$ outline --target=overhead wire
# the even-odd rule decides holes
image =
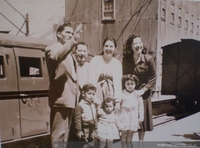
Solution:
[[[149,0],[145,3],[146,7],[144,9],[143,14],[142,12],[141,16],[135,26],[132,30],[131,32],[133,33],[136,29],[140,22],[140,21],[145,13],[152,0]],[[147,5],[146,6],[146,4],[147,4]]]
[[[117,39],[118,40],[121,36],[125,30],[126,29],[133,18],[133,17],[137,15],[136,21],[137,19],[138,21],[139,22],[135,21],[135,25],[133,26],[135,26],[132,30],[131,32],[134,32],[138,25],[142,17],[146,11],[148,7],[148,6],[151,2],[153,0],[143,0],[145,1],[140,1],[140,2],[136,8],[139,8],[135,10],[131,16],[129,20],[121,32]],[[64,21],[68,19],[69,21],[70,22],[72,18],[81,14],[83,15],[83,13],[89,10],[94,8],[95,7],[96,7],[102,3],[98,3],[97,5],[90,7],[90,8],[80,12],[81,13],[78,13],[74,15],[75,9],[77,7],[78,1],[79,0],[77,0],[73,10],[71,16],[68,18],[63,17],[59,23],[55,25],[49,30],[41,36],[39,37],[41,38],[45,38],[55,31],[59,25],[63,23]],[[139,19],[138,18],[143,8],[145,8],[145,10],[144,11]],[[147,3],[149,4],[145,7],[145,6]]]
[[[45,33],[41,36],[38,38],[44,38],[48,37],[52,32],[53,34],[53,31],[55,31],[59,25],[60,25],[66,20],[70,19],[71,21],[71,18],[75,17],[82,14],[83,16],[83,13],[96,7],[100,5],[101,3],[100,1],[98,4],[91,7],[83,11],[81,11],[81,12],[69,17],[69,18],[64,17],[60,20],[62,21],[60,21]]]
[[[136,20],[138,20],[139,17],[142,10],[143,9],[139,9],[139,10],[135,19]],[[142,0],[144,1],[140,1],[142,2],[140,8],[144,8],[143,7],[145,3],[145,0]],[[133,25],[134,27],[136,23],[137,25],[137,21],[132,22],[135,24]]]
[[[141,10],[139,9],[140,10],[135,9],[133,13],[129,19],[125,26],[122,30],[120,34],[116,40],[118,40],[125,30],[131,21],[134,16]],[[141,5],[141,0],[140,2],[136,7],[136,8],[140,7],[138,6]]]
[[[17,36],[19,32],[23,33],[24,35],[25,33],[21,31],[26,22],[26,17],[21,13],[13,6],[6,0],[4,1],[14,10],[20,15],[23,17],[24,21],[21,27],[19,28],[12,22],[6,17],[4,15],[4,19],[5,18],[13,25],[18,29],[18,32],[16,34]]]
[[[22,29],[19,28],[10,20],[4,15],[0,12],[1,15],[7,20],[15,27],[22,33],[25,35],[25,33],[20,30]]]
[[[26,17],[22,14],[15,8],[6,0],[4,1],[17,12],[24,18],[25,21],[26,19]]]
[[[64,22],[65,18],[64,16],[59,22],[50,29],[45,33],[38,38],[45,38],[55,31],[58,26]]]
[[[22,29],[26,22],[25,20],[24,22],[16,34],[17,36],[18,34]]]
[[[136,14],[140,15],[139,14],[144,7],[146,3],[145,0],[141,3],[143,4],[139,3],[136,8],[139,8],[135,10],[128,21],[125,26],[122,30],[120,34],[116,40],[118,40],[126,29],[133,18]],[[145,2],[145,3],[144,4],[144,2]],[[140,5],[142,6],[139,6]]]
[[[78,3],[78,0],[76,0],[76,2],[73,10],[71,16],[69,20],[69,23],[71,21],[71,17],[72,17],[74,13]]]

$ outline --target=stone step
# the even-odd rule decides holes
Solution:
[[[156,126],[163,125],[170,122],[175,121],[175,117],[173,116],[168,116],[165,114],[164,114],[157,116],[153,116],[153,125]]]

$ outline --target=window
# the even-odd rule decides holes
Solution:
[[[171,3],[171,14],[170,23],[174,25],[175,19],[175,4],[172,0]]]
[[[181,9],[182,11],[181,7],[179,7],[178,12],[178,27],[182,28],[181,27],[182,23],[182,18],[181,15],[182,17],[181,12],[182,12]]]
[[[40,58],[26,57],[19,57],[20,74],[21,77],[42,77],[41,68],[41,62]]]
[[[191,22],[191,31],[193,34],[194,30],[194,24],[195,23]]]
[[[196,34],[199,35],[199,25],[200,21],[199,23],[199,18],[197,18],[197,23]]]
[[[161,20],[165,21],[166,15],[166,0],[162,0],[164,1],[161,1]]]
[[[188,12],[186,12],[185,15],[185,30],[188,30]]]
[[[102,0],[102,20],[115,20],[115,0]]]
[[[197,25],[197,33],[195,34],[199,35],[199,25]]]
[[[5,76],[4,71],[4,67],[3,56],[0,56],[0,78],[4,78]]]
[[[194,30],[194,15],[192,15],[191,18],[191,31],[193,34]]]

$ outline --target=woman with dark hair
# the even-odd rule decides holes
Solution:
[[[146,49],[144,49],[143,43],[140,37],[135,35],[130,35],[128,39],[126,41],[124,48],[122,66],[123,64],[123,75],[131,74],[135,74],[139,79],[139,85],[137,86],[137,90],[133,93],[138,97],[142,96],[144,105],[144,120],[141,124],[141,129],[138,131],[139,135],[139,141],[143,141],[145,133],[145,131],[149,131],[153,130],[152,110],[151,97],[152,96],[151,91],[154,87],[156,80],[156,68],[154,60],[152,56],[146,54]]]
[[[89,81],[91,83],[96,84],[97,88],[97,90],[96,95],[100,102],[100,103],[103,102],[104,98],[110,97],[115,99],[116,103],[117,101],[116,109],[119,109],[122,92],[121,84],[122,72],[122,66],[119,60],[118,60],[113,56],[116,49],[117,43],[116,45],[116,40],[112,38],[106,38],[103,42],[103,53],[100,55],[93,57],[91,61],[90,62],[91,70],[90,68]]]

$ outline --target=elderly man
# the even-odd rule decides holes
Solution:
[[[80,42],[76,44],[75,48],[74,55],[78,63],[77,72],[77,76],[78,82],[80,87],[82,88],[84,84],[86,84],[88,81],[89,66],[89,62],[87,61],[88,59],[88,54],[89,52],[87,43],[83,42]]]
[[[49,89],[49,105],[51,109],[50,116],[51,138],[52,147],[63,147],[66,143],[68,139],[69,130],[74,109],[78,101],[77,96],[79,91],[77,83],[77,69],[76,60],[72,53],[72,48],[76,45],[76,41],[80,36],[81,26],[77,26],[75,34],[72,27],[68,24],[64,24],[59,26],[57,30],[57,36],[58,42],[46,47],[45,51],[47,63],[47,67],[49,75],[50,84]]]

